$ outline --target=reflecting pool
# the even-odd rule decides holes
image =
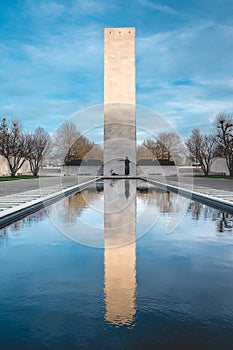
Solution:
[[[89,187],[82,192],[69,197],[0,231],[0,276],[1,280],[0,299],[0,349],[116,349],[232,349],[233,335],[233,216],[152,186],[135,180],[105,180]]]

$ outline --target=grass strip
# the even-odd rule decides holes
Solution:
[[[21,175],[13,177],[11,176],[0,176],[0,181],[11,181],[23,179],[29,179],[27,180],[34,179],[35,179],[39,177],[40,176],[26,175]]]

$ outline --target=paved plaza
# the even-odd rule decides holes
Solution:
[[[81,182],[84,182],[91,177],[83,176],[84,177],[72,176],[55,177],[47,176],[49,177],[44,177],[32,179],[24,179],[8,181],[1,181],[0,184],[0,197],[13,194],[22,193],[28,191],[36,190],[40,190],[41,187],[53,187],[55,183],[56,184],[61,184],[65,187],[69,186],[73,186]]]
[[[48,177],[25,180],[4,181],[0,182],[0,197],[13,194],[26,192],[27,191],[36,190],[40,189],[41,183],[43,187],[52,187],[56,183],[61,183],[64,187],[73,186],[81,182],[84,182],[91,178],[86,176],[81,177],[73,176],[65,176],[61,177]],[[205,187],[211,189],[215,189],[233,192],[233,180],[223,179],[214,179],[202,177],[194,177],[193,180],[194,187]],[[179,178],[174,176],[175,177],[166,177],[166,181],[169,183],[177,183],[179,180]],[[190,177],[182,177],[182,184],[185,185],[185,183],[190,184]],[[156,177],[157,180],[160,180],[159,177]]]
[[[233,180],[221,178],[212,178],[200,177],[195,176],[193,179],[194,188],[201,187],[205,187],[210,189],[214,189],[228,191],[232,192],[232,196],[233,194]],[[170,181],[175,182],[179,181],[179,177],[167,177],[166,180],[170,182]],[[181,179],[182,184],[189,183],[190,183],[189,177],[182,177],[182,181]]]
[[[58,176],[60,177],[43,177],[35,179],[26,180],[22,179],[20,180],[4,181],[0,182],[0,211],[2,212],[7,209],[16,207],[16,211],[18,206],[29,202],[33,203],[33,201],[39,199],[43,199],[43,198],[57,193],[61,191],[66,190],[81,183],[89,181],[92,177],[82,176],[84,177],[72,176],[62,176],[64,177]]]
[[[83,176],[84,177],[70,176],[57,177],[43,177],[35,179],[7,181],[0,182],[0,211],[2,212],[7,209],[16,207],[24,203],[31,202],[34,200],[58,193],[60,191],[68,189],[74,186],[87,181],[91,179],[91,177]],[[192,179],[189,177],[184,177],[181,179],[177,177],[169,177],[165,179],[163,178],[156,177],[156,181],[162,182],[174,186],[178,186],[191,192],[193,191],[225,201],[233,204],[233,181],[226,179],[215,179],[200,177],[195,177]]]

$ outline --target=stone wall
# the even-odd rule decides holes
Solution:
[[[153,166],[147,165],[149,166],[144,165],[146,166],[138,166],[137,169],[137,175],[141,176],[145,176],[152,177],[155,175],[164,176],[174,176],[178,175],[179,171],[179,167],[173,166],[161,166],[157,165]]]
[[[155,175],[168,176],[177,175],[179,170],[178,171],[179,168],[175,166],[137,166],[136,170],[136,174],[140,176],[151,176]],[[63,166],[61,172],[63,176],[89,175],[93,176],[97,176],[101,175],[101,168],[98,166]],[[124,175],[124,162],[120,161],[119,162],[118,170],[117,174],[120,175]],[[108,173],[105,172],[106,175],[109,176],[112,174]]]
[[[63,166],[61,170],[61,174],[64,176],[89,175],[93,176],[102,175],[98,173],[101,171],[100,170],[100,166]]]

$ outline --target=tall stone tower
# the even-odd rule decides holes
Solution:
[[[135,50],[135,28],[105,28],[104,49],[104,175],[110,175],[111,168],[116,173],[120,175],[124,175],[124,160],[127,155],[130,161],[130,175],[136,175],[136,73]]]

